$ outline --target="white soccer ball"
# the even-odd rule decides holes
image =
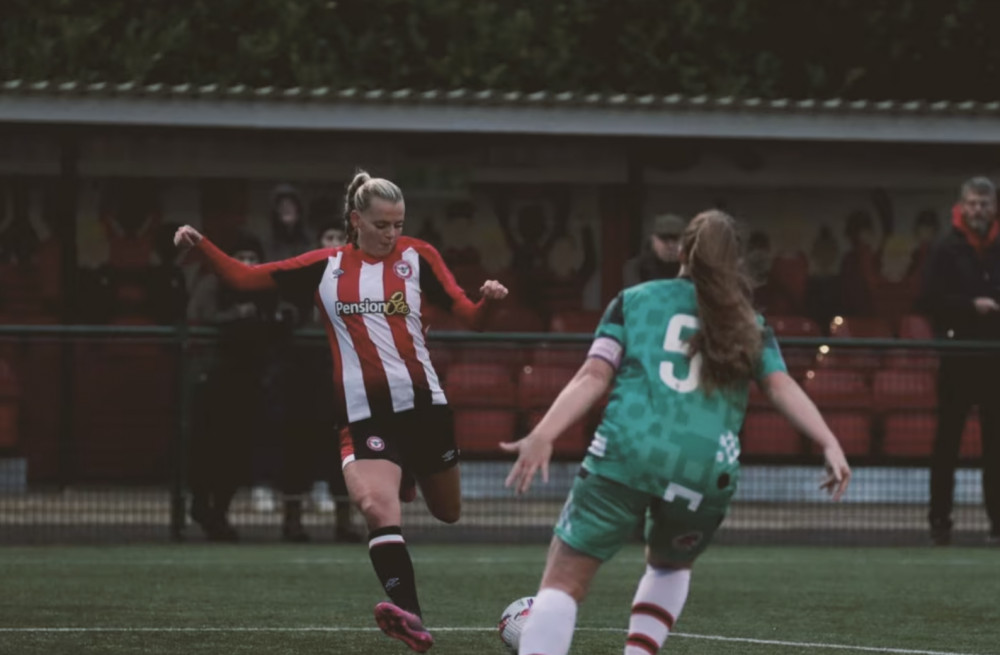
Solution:
[[[513,602],[504,610],[498,623],[498,628],[500,639],[510,652],[516,654],[518,650],[522,631],[534,601],[534,597],[523,597]]]

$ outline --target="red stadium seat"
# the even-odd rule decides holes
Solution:
[[[815,368],[818,364],[819,353],[816,347],[794,346],[781,346],[781,352],[787,368],[793,377],[800,377],[802,372],[811,369]]]
[[[831,322],[830,329],[831,336],[839,338],[893,338],[893,333],[889,323],[885,318],[869,317],[837,317]]]
[[[432,306],[428,306],[422,310],[422,321],[425,330],[430,332],[451,331],[467,331],[469,328],[459,318],[448,312],[444,311]]]
[[[577,371],[576,367],[536,365],[528,365],[523,367],[519,375],[517,384],[518,406],[523,409],[548,408]]]
[[[925,349],[892,349],[886,356],[885,360],[886,367],[904,369],[937,370],[939,363],[939,357],[933,350]],[[925,317],[918,315],[906,315],[901,318],[899,326],[899,339],[904,340],[930,340],[934,338],[930,323]]]
[[[551,318],[549,328],[551,332],[570,333],[593,333],[595,330],[601,318],[601,312],[596,310],[568,310],[555,313]]]
[[[782,315],[768,315],[765,322],[773,329],[776,336],[781,337],[821,337],[821,332],[819,325],[810,318],[800,316]],[[815,346],[788,346],[782,345],[781,349],[783,358],[789,371],[795,376],[801,371],[812,368],[816,365],[817,351]]]
[[[835,410],[824,413],[824,418],[831,430],[837,437],[846,455],[850,457],[862,457],[870,454],[872,443],[872,417],[867,413]],[[810,450],[815,453],[821,453],[820,449],[815,443],[810,441]]]
[[[498,444],[503,441],[511,441],[517,438],[517,416],[514,411],[498,409],[464,409],[456,408],[454,413],[456,440],[464,455],[498,455],[502,453]]]
[[[887,368],[926,371],[934,372],[938,369],[940,361],[938,355],[934,354],[932,350],[902,349],[892,349],[886,353],[884,360],[884,366]]]
[[[753,408],[771,408],[772,406],[770,401],[759,385],[755,383],[751,383],[749,388],[748,403],[748,407]]]
[[[884,420],[884,430],[882,448],[884,454],[890,456],[919,457],[930,457],[937,421],[936,414],[927,412],[907,413],[891,414]]]
[[[767,410],[754,410],[747,413],[741,433],[741,450],[743,454],[752,455],[797,455],[802,453],[802,439],[792,425],[779,412]]]
[[[881,356],[877,351],[857,348],[837,348],[836,340],[844,338],[864,339],[893,338],[891,327],[887,319],[870,317],[835,317],[831,323],[830,328],[831,341],[828,352],[820,355],[820,366],[831,368],[874,370],[881,367]]]
[[[526,307],[513,303],[503,303],[490,318],[485,326],[488,331],[505,332],[545,332],[547,325],[540,316]]]
[[[516,392],[510,368],[502,364],[473,364],[460,362],[451,365],[445,383],[445,392],[452,407],[475,408],[513,408],[515,404]]]
[[[496,343],[484,345],[471,345],[465,343],[454,345],[457,355],[457,361],[472,364],[501,364],[515,373],[517,368],[529,362],[531,355],[529,351],[515,344],[506,344]]]
[[[446,379],[450,365],[457,361],[459,353],[455,347],[449,344],[439,344],[429,345],[428,349],[432,364],[440,380]]]
[[[120,341],[81,343],[75,349],[75,372],[73,425],[77,471],[82,480],[134,480],[163,479],[168,473],[169,451],[176,428],[171,418],[176,409],[176,357],[168,346],[139,342]]]
[[[926,317],[919,315],[906,315],[900,318],[899,329],[899,339],[926,340],[932,340],[934,337],[932,328],[930,322]]]
[[[797,316],[775,315],[769,315],[765,317],[767,323],[774,331],[777,336],[796,337],[817,337],[821,336],[821,331],[819,325],[814,321],[806,317]]]
[[[931,457],[937,425],[937,414],[930,412],[916,412],[918,413],[893,414],[886,417],[882,451],[888,456]],[[974,459],[981,456],[981,428],[978,414],[974,411],[968,416],[962,435],[959,456],[965,459]]]
[[[577,368],[584,363],[589,348],[587,344],[549,346],[543,345],[531,350],[529,363],[536,365],[548,365],[571,366]]]
[[[0,448],[11,448],[17,445],[19,434],[18,430],[20,407],[20,386],[12,368],[5,360],[0,360]]]
[[[820,408],[869,408],[872,403],[871,391],[863,374],[853,370],[821,369],[809,372],[801,385]]]
[[[911,370],[886,369],[875,374],[873,382],[873,394],[875,406],[884,411],[909,408],[932,409],[937,406],[936,381],[936,375],[925,371]]]

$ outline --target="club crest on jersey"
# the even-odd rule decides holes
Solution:
[[[370,450],[378,452],[384,450],[385,446],[385,443],[383,439],[377,436],[368,436],[366,443]]]
[[[407,316],[411,311],[402,291],[396,291],[385,301],[364,299],[359,302],[348,302],[336,301],[335,310],[338,315],[381,314],[388,316],[397,315]]]
[[[393,264],[393,271],[396,276],[404,280],[408,279],[412,276],[413,270],[410,264],[402,259]]]
[[[344,270],[339,268],[336,268],[331,271],[331,276],[337,278],[335,277],[339,277],[344,274]]]
[[[693,549],[702,541],[703,535],[701,532],[696,531],[676,537],[673,541],[673,547],[682,551],[688,551]]]

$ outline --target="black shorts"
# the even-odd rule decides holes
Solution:
[[[385,459],[393,462],[418,478],[440,472],[458,464],[460,454],[456,443],[452,410],[447,405],[425,405],[401,412],[354,422],[341,430],[340,437],[342,467],[357,459]]]

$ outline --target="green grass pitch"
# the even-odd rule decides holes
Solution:
[[[247,544],[234,546],[186,545],[93,547],[57,546],[0,548],[0,654],[255,653],[308,655],[409,653],[404,645],[383,636],[374,626],[371,607],[382,598],[364,546]],[[825,655],[857,653],[966,654],[1000,653],[1000,554],[997,549],[893,549],[750,547],[718,547],[711,549],[695,567],[689,601],[664,652],[682,654]],[[536,590],[545,554],[544,546],[417,545],[412,546],[426,622],[438,640],[431,654],[504,654],[494,626],[506,603]],[[581,655],[621,653],[631,596],[642,569],[641,550],[632,546],[603,568],[588,601],[582,606],[572,652]]]

